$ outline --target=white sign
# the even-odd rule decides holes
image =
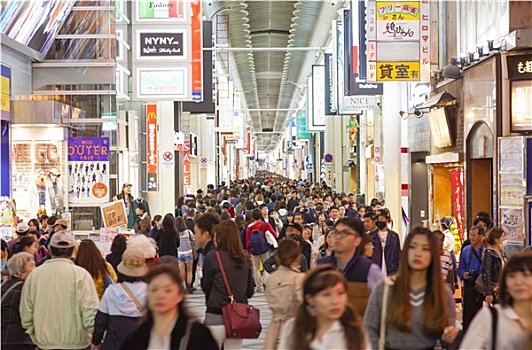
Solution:
[[[200,167],[203,168],[207,168],[208,166],[208,161],[207,157],[204,157],[204,156],[200,158]]]
[[[376,100],[375,96],[343,96],[343,113],[349,113],[356,114],[364,110],[371,110],[376,108]]]
[[[234,113],[233,112],[233,82],[218,82],[218,97],[219,103],[217,107],[219,122],[218,131],[223,132],[233,132],[234,127],[233,120]]]
[[[308,129],[310,131],[325,131],[325,66],[315,65],[312,68],[312,117],[311,122]]]

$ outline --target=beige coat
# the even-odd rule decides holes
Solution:
[[[293,316],[296,308],[302,300],[302,293],[303,281],[305,274],[296,269],[291,269],[284,266],[279,266],[277,270],[271,274],[267,281],[266,290],[266,298],[269,306],[272,312],[272,319],[267,332],[264,349],[273,350],[278,349],[280,332],[285,322]]]

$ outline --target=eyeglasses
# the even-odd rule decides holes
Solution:
[[[347,230],[344,230],[340,231],[331,231],[330,234],[332,234],[334,236],[342,236],[340,237],[344,238],[351,235],[356,236],[357,236],[357,234],[351,231]]]

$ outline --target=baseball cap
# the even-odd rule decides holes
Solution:
[[[128,187],[132,187],[133,185],[130,183],[124,183],[122,186],[122,188]]]
[[[53,234],[49,245],[55,248],[70,248],[75,246],[76,244],[74,237],[70,232],[62,231],[60,231]]]
[[[286,224],[287,229],[288,227],[292,227],[296,229],[300,232],[302,232],[303,231],[302,226],[297,223],[290,223]]]
[[[16,230],[17,233],[24,233],[29,231],[29,227],[27,223],[22,222],[17,225]]]
[[[63,219],[58,219],[60,220],[57,220],[53,226],[54,227],[58,225],[62,225],[63,227],[68,228],[69,226],[69,222],[67,220]]]
[[[441,219],[441,223],[442,227],[447,228],[447,229],[450,228],[453,222],[454,221],[452,217],[444,217]]]
[[[122,260],[117,267],[118,272],[126,276],[135,277],[141,277],[146,275],[148,271],[148,268],[145,262],[145,257],[143,251],[138,247],[128,247],[122,255]]]

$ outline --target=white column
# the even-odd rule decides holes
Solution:
[[[390,210],[394,224],[394,230],[402,234],[402,223],[401,180],[401,119],[398,112],[402,109],[402,101],[406,106],[406,97],[402,98],[402,89],[406,90],[406,86],[400,83],[388,82],[384,84],[384,95],[382,101],[381,132],[379,136],[382,142],[382,155],[384,166],[385,196],[385,206]]]
[[[147,200],[149,204],[152,215],[159,213],[164,216],[167,213],[174,213],[175,201],[174,193],[175,189],[174,176],[175,178],[175,166],[163,165],[163,154],[168,151],[174,154],[174,127],[174,103],[170,101],[158,102],[157,120],[158,126],[158,142],[159,146],[158,159],[158,190],[155,192],[147,192]]]

